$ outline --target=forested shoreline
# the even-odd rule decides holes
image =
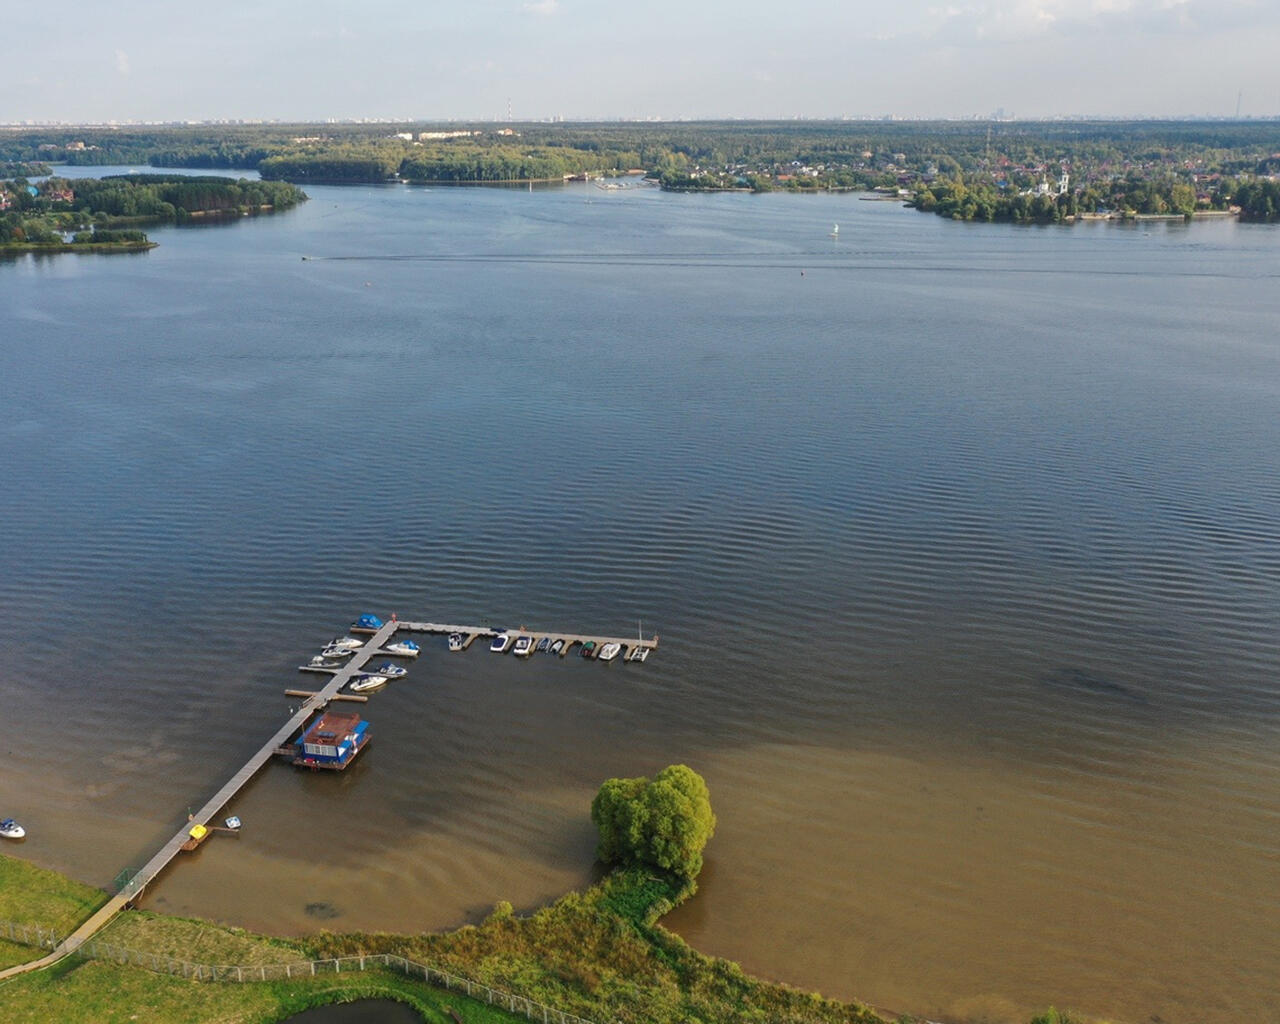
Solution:
[[[140,174],[92,179],[47,178],[35,184],[22,177],[0,182],[0,253],[89,251],[98,252],[147,249],[155,245],[139,227],[153,224],[184,223],[194,218],[228,218],[285,210],[307,199],[303,191],[292,184],[220,177]]]
[[[39,161],[77,164],[150,163],[159,166],[257,170],[265,181],[301,183],[508,183],[641,173],[669,191],[875,190],[921,210],[956,219],[1048,223],[1088,216],[1192,215],[1202,211],[1237,211],[1242,219],[1270,222],[1280,219],[1280,122],[1269,121],[1052,122],[717,122],[548,124],[257,125],[28,129],[0,132],[0,162],[17,166]]]

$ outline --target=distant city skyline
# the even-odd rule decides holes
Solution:
[[[56,12],[26,4],[5,15],[10,38],[23,41],[7,55],[8,87],[0,96],[0,123],[219,120],[422,120],[781,119],[1018,117],[1272,117],[1280,114],[1280,0],[990,0],[984,2],[909,0],[893,5],[822,0],[791,8],[749,0],[682,5],[662,0],[631,8],[572,0],[484,0],[442,7],[369,0],[358,10],[332,0],[286,0],[256,7],[234,0],[212,9],[127,0],[109,6],[68,0]]]

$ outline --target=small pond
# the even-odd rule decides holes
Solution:
[[[321,1007],[305,1011],[289,1018],[281,1024],[422,1024],[422,1018],[413,1008],[394,1000],[363,1000],[351,1003]]]

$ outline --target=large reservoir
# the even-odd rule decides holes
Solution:
[[[601,780],[685,762],[706,776],[719,821],[697,896],[665,921],[700,950],[823,994],[946,1020],[1020,1021],[1051,1003],[1122,1020],[1214,1024],[1267,1018],[1280,996],[1280,337],[1280,229],[1225,220],[1030,228],[955,223],[850,195],[678,195],[587,185],[546,191],[315,186],[298,210],[209,228],[152,230],[161,247],[143,255],[69,256],[0,262],[0,467],[0,722],[0,807],[29,826],[20,855],[102,886],[152,853],[286,718],[299,665],[361,613],[614,635],[660,632],[662,646],[643,664],[446,651],[442,637],[363,710],[377,738],[341,775],[271,767],[231,806],[246,827],[179,863],[148,895],[147,907],[275,932],[448,929],[477,919],[503,898],[526,911],[594,878],[590,801]]]

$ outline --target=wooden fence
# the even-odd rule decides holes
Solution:
[[[588,1020],[512,993],[424,964],[393,954],[371,954],[264,965],[213,965],[194,963],[158,954],[132,949],[97,939],[90,939],[78,948],[73,955],[112,962],[192,980],[210,982],[258,982],[284,980],[381,968],[393,970],[436,987],[458,992],[543,1024],[594,1024]],[[0,938],[53,950],[60,940],[53,930],[0,921]]]

